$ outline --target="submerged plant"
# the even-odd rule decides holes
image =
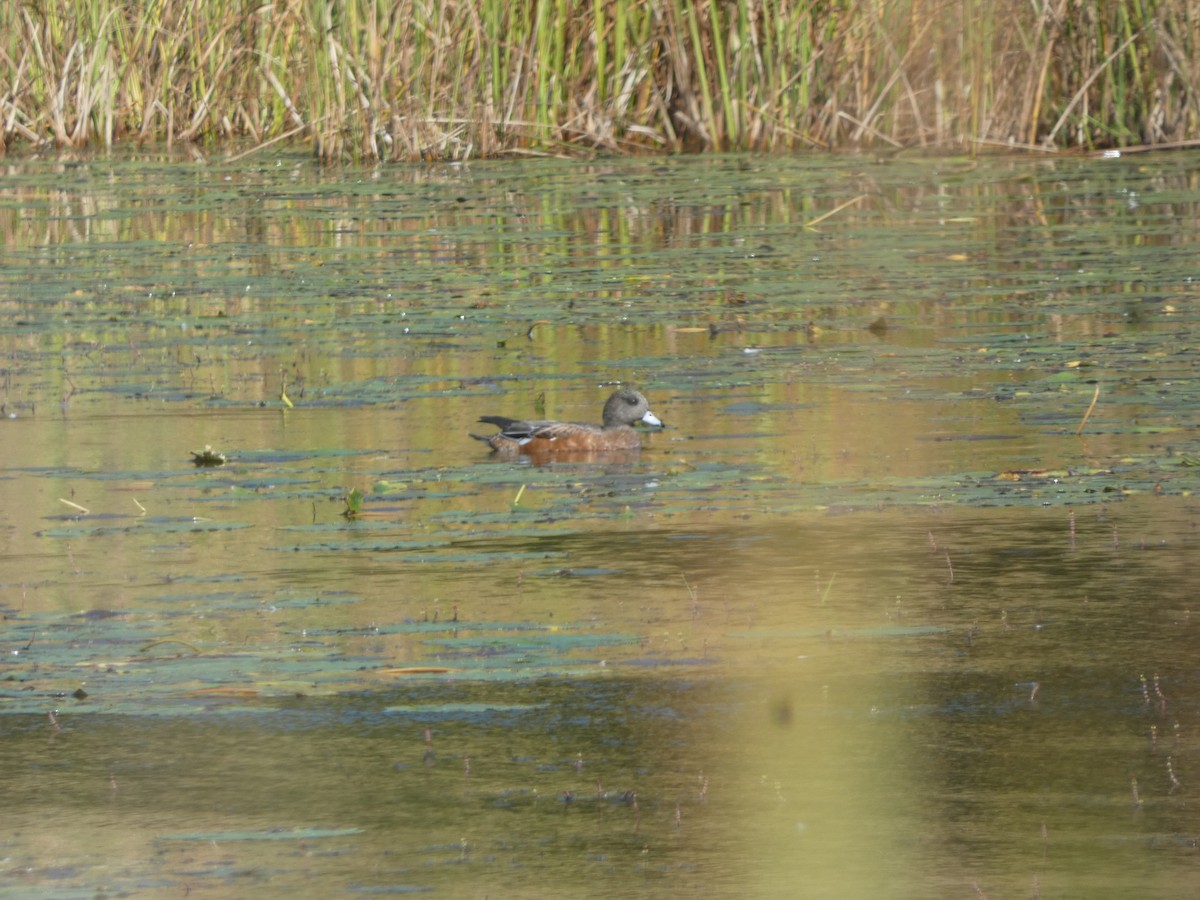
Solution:
[[[360,517],[363,511],[364,494],[356,487],[347,492],[344,497],[345,508],[341,515],[348,520],[354,520]]]

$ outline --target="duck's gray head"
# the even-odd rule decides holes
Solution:
[[[613,393],[605,404],[603,415],[604,427],[629,426],[639,421],[652,426],[661,427],[662,421],[651,412],[647,399],[640,392],[630,389],[622,389]]]

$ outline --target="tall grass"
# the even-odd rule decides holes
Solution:
[[[1086,148],[1186,142],[1200,138],[1200,16],[1191,0],[813,0],[266,0],[254,6],[238,0],[16,0],[0,5],[0,139],[4,145],[108,146],[127,140],[215,145],[229,141],[304,140],[322,160],[459,159],[497,154],[825,148],[861,146],[967,148],[990,144],[1045,148]]]

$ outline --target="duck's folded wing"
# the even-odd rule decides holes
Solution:
[[[527,442],[535,436],[540,436],[540,432],[545,428],[552,427],[557,423],[541,421],[522,421],[500,416],[484,416],[478,421],[494,425],[500,429],[500,433],[503,437],[523,443]]]
[[[529,440],[533,439],[553,441],[570,439],[577,440],[594,438],[600,430],[596,427],[580,423],[558,422],[536,422],[523,424],[531,426]]]

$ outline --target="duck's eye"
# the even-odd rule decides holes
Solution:
[[[631,406],[636,406],[638,402],[637,400],[631,397],[625,397],[624,399],[627,404]]]

